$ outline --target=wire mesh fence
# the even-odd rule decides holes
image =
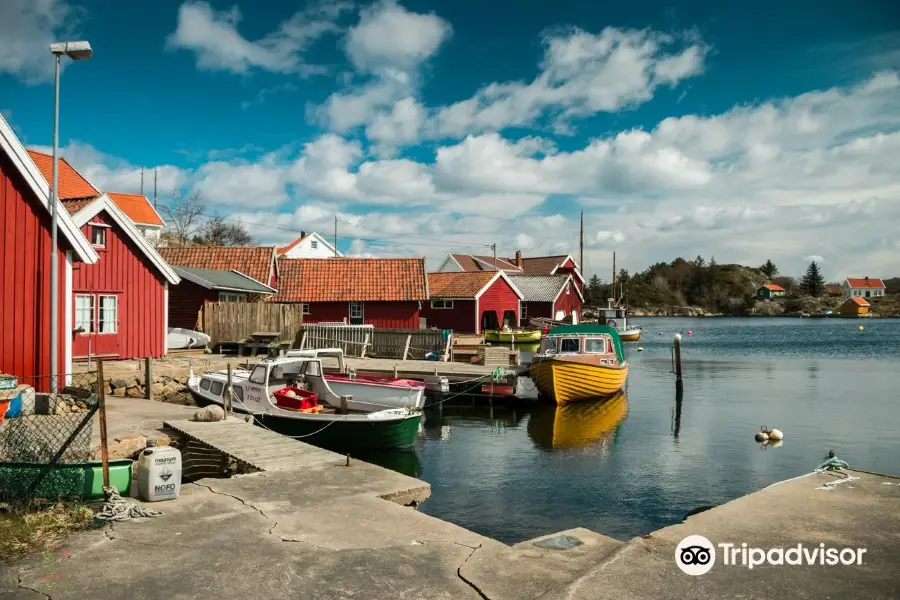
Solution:
[[[4,391],[0,400],[0,501],[7,502],[66,496],[83,488],[84,471],[71,465],[84,465],[90,458],[93,439],[94,417],[99,407],[97,376],[95,372],[59,376],[57,385],[49,377],[17,378],[15,387]]]

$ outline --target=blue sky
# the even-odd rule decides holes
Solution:
[[[138,191],[140,167],[159,168],[161,203],[198,190],[212,213],[245,221],[260,242],[284,242],[301,229],[330,231],[338,213],[342,249],[373,255],[425,255],[436,261],[449,250],[482,252],[493,242],[503,254],[577,251],[577,214],[584,209],[588,271],[606,272],[612,249],[630,269],[697,254],[753,264],[771,257],[787,273],[799,273],[809,257],[820,257],[829,276],[900,274],[898,240],[887,222],[900,216],[900,166],[885,157],[900,150],[900,10],[890,2],[715,3],[455,2],[160,2],[152,11],[135,2],[8,0],[0,5],[0,110],[28,146],[49,146],[52,133],[52,60],[45,47],[51,40],[88,39],[96,54],[89,62],[65,65],[62,80],[61,141],[64,154],[100,188],[111,191]]]

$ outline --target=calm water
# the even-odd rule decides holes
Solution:
[[[623,540],[679,521],[698,506],[720,504],[775,482],[808,472],[820,463],[830,447],[853,466],[878,472],[900,473],[900,320],[866,320],[864,333],[857,331],[858,321],[835,319],[681,319],[649,318],[633,320],[645,329],[640,344],[625,344],[631,366],[626,398],[603,406],[579,407],[575,414],[542,405],[511,409],[444,406],[442,412],[430,412],[414,452],[390,455],[378,462],[405,472],[415,471],[432,485],[432,496],[420,510],[508,543],[580,525]],[[683,343],[685,392],[680,408],[676,404],[670,356],[672,334],[692,330]],[[752,437],[762,424],[785,431],[785,441],[778,447],[761,447]]]

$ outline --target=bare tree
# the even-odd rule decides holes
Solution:
[[[194,236],[193,241],[198,244],[219,246],[248,246],[253,244],[254,240],[241,223],[236,222],[230,223],[225,222],[221,217],[215,217],[210,219],[198,229],[198,233]]]
[[[170,232],[170,241],[181,246],[187,245],[200,226],[201,219],[206,207],[199,192],[194,191],[186,195],[181,195],[168,206],[160,207],[167,223],[166,227]]]

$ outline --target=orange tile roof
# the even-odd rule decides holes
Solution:
[[[852,302],[862,307],[866,307],[870,306],[870,303],[865,300],[861,297],[857,296],[853,296],[846,302]]]
[[[130,194],[107,192],[107,194],[114,203],[135,223],[147,225],[164,226],[164,222],[145,196],[138,194]]]
[[[274,259],[274,246],[254,247],[194,246],[187,247],[162,247],[156,249],[167,263],[174,266],[225,271],[236,270],[264,284],[269,285],[269,275]]]
[[[99,196],[100,192],[93,186],[64,159],[59,157],[58,166],[58,196],[60,200],[79,198],[93,198]],[[27,151],[48,183],[52,185],[52,155],[46,154],[32,150]]]
[[[762,286],[762,287],[774,292],[785,291],[784,288],[776,284],[766,284]]]
[[[85,207],[93,202],[95,198],[80,198],[82,199],[64,200],[63,199],[62,203],[65,208],[70,215],[74,215],[80,211]]]
[[[488,283],[497,273],[493,271],[464,272],[441,272],[428,274],[428,285],[430,296],[434,298],[474,298]]]
[[[846,278],[851,288],[856,289],[860,288],[877,289],[882,289],[886,287],[884,283],[881,279],[859,278]]]
[[[269,300],[277,302],[333,302],[356,301],[364,302],[387,301],[419,301],[428,299],[426,280],[425,260],[421,258],[339,258],[317,259],[290,259],[280,258],[279,263],[280,275],[277,287],[279,292]]]
[[[308,237],[310,236],[307,234],[299,237],[292,242],[286,246],[277,249],[277,253],[279,257],[285,254],[295,247]]]

